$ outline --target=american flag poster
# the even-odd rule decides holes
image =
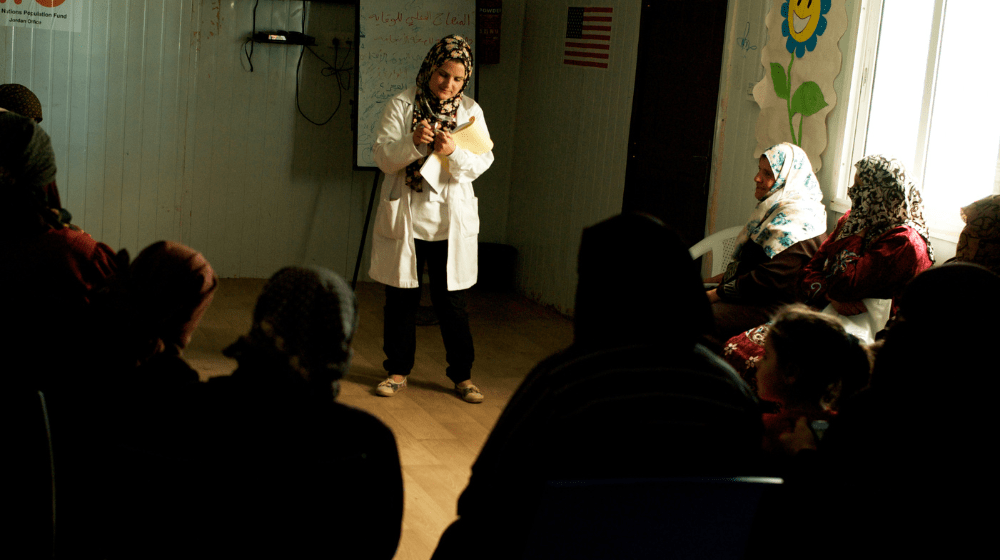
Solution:
[[[610,48],[612,17],[613,7],[569,7],[568,12],[564,59],[564,63],[570,65],[608,69]]]

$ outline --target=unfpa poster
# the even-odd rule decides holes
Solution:
[[[23,27],[47,30],[81,32],[83,5],[86,0],[0,0],[0,26]]]

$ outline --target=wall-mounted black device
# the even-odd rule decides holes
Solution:
[[[257,43],[285,44],[290,45],[298,45],[315,46],[316,42],[314,37],[298,32],[291,32],[279,30],[273,31],[263,31],[254,33],[252,37],[253,41]]]

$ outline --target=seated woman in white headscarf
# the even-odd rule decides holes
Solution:
[[[708,292],[718,333],[722,340],[765,322],[784,304],[794,302],[800,271],[815,253],[825,238],[826,214],[819,183],[814,174],[806,153],[797,145],[782,143],[768,149],[759,157],[759,170],[754,179],[756,185],[755,196],[758,200],[748,222],[738,237],[732,261],[724,274],[708,280],[718,282],[720,286]]]

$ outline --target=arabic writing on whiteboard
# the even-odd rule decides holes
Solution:
[[[453,33],[461,35],[474,45],[475,29],[475,0],[360,0],[357,88],[358,107],[356,127],[357,166],[362,167],[375,167],[372,151],[377,126],[386,102],[399,93],[415,84],[416,75],[429,49],[443,37]],[[465,93],[470,96],[475,88],[471,82]]]

